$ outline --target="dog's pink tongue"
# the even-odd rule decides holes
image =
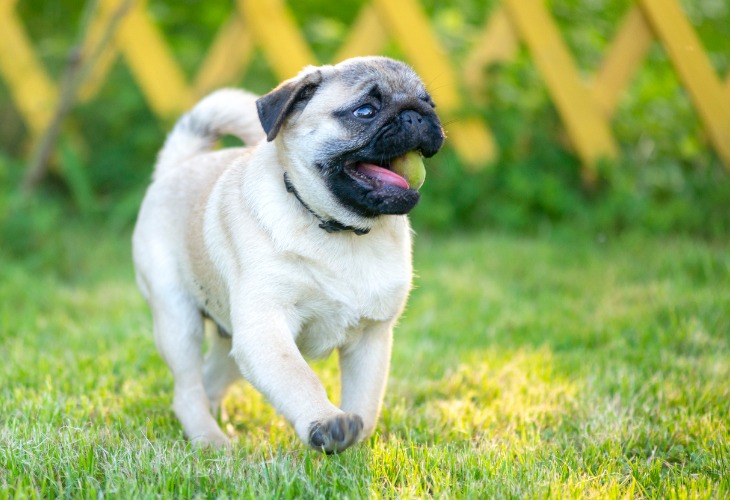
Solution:
[[[404,178],[390,170],[373,164],[365,163],[360,163],[357,169],[371,177],[376,178],[385,183],[397,186],[405,189],[409,189],[409,185],[405,178]]]

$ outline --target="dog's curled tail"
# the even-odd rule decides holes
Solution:
[[[205,97],[190,111],[180,118],[167,138],[158,156],[154,174],[155,179],[179,163],[202,153],[212,150],[217,139],[224,135],[233,135],[243,140],[246,145],[254,145],[267,136],[260,123],[255,103],[258,96],[242,90],[226,88],[214,92]]]

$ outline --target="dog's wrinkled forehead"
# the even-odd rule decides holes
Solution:
[[[425,87],[419,77],[411,67],[404,63],[390,59],[382,58],[367,58],[365,59],[357,59],[348,61],[341,66],[339,78],[345,85],[355,85],[359,82],[377,80],[391,91],[425,91]]]
[[[405,63],[388,58],[372,57],[352,58],[332,67],[332,74],[325,77],[327,83],[337,84],[354,93],[364,89],[376,82],[380,86],[383,93],[390,95],[404,94],[411,96],[423,97],[428,95],[424,84],[412,68]]]

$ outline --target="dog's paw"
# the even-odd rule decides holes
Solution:
[[[310,427],[309,436],[309,445],[316,450],[329,454],[341,452],[358,441],[363,429],[363,419],[358,415],[354,414],[344,413],[328,419],[312,423]]]
[[[231,440],[221,432],[219,431],[215,433],[200,434],[193,437],[184,436],[189,440],[193,446],[198,448],[219,449],[227,449],[231,447]]]

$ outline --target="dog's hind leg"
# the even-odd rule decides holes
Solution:
[[[219,446],[226,446],[230,441],[221,430],[210,411],[210,403],[204,387],[202,364],[202,345],[204,336],[203,317],[191,299],[181,294],[177,289],[170,287],[160,293],[155,293],[150,304],[153,314],[156,346],[174,374],[174,389],[173,410],[182,424],[186,437],[196,444]]]
[[[210,346],[205,358],[203,369],[203,377],[204,385],[210,404],[212,414],[216,417],[221,409],[221,403],[226,391],[231,384],[242,377],[238,366],[235,361],[230,355],[232,343],[230,336],[211,320],[207,323],[213,326],[213,331],[209,338]]]

